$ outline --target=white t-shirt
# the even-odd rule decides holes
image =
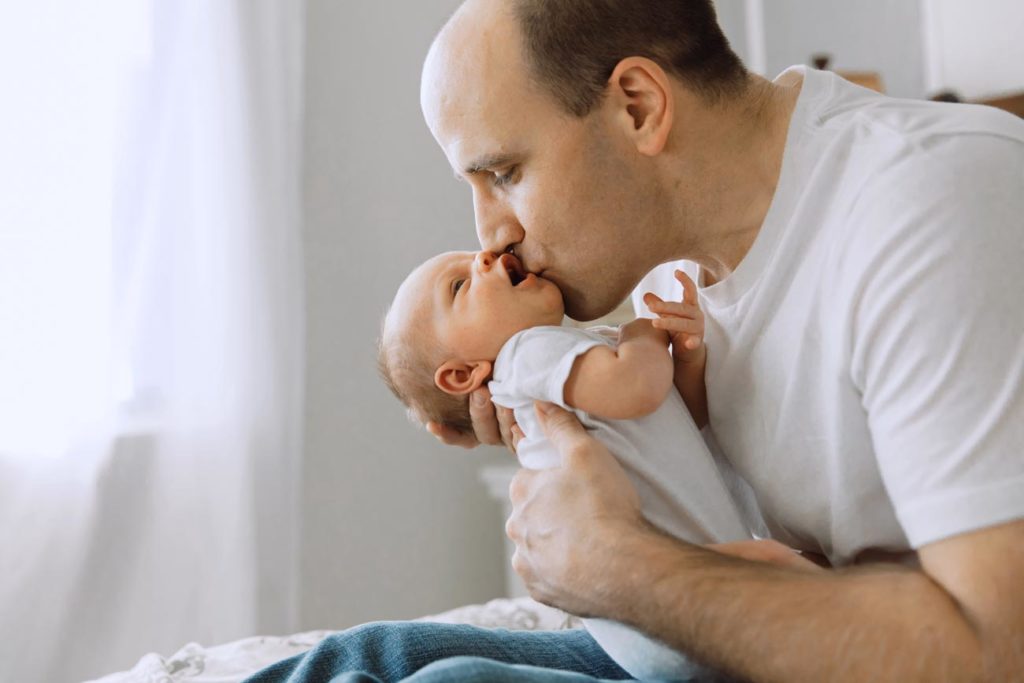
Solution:
[[[799,549],[824,553],[835,565],[884,557],[913,560],[910,551],[937,540],[1024,517],[1024,121],[986,107],[892,99],[855,86],[830,73],[798,68],[805,78],[789,131],[779,184],[767,217],[749,253],[731,275],[710,287],[699,287],[708,347],[707,385],[711,426],[729,461],[751,486],[773,537]],[[681,296],[672,270],[682,267],[702,285],[699,269],[689,262],[659,266],[633,293],[637,314],[649,315],[640,297],[649,290],[668,300]]]
[[[564,387],[576,358],[599,345],[615,346],[618,331],[601,332],[567,327],[535,327],[516,334],[504,345],[496,359],[490,389],[494,403],[514,410],[517,423],[526,435],[516,449],[521,465],[537,470],[560,465],[561,457],[541,431],[534,409],[534,400],[552,402],[574,412],[584,426],[614,453],[638,491],[644,517],[664,531],[686,541],[699,544],[750,539],[760,520],[736,503],[727,483],[728,469],[723,476],[678,393],[673,388],[659,410],[636,420],[607,420],[572,408],[564,402]],[[687,679],[698,671],[681,655],[626,626],[604,620],[585,620],[586,627],[606,652],[624,669],[637,679]]]

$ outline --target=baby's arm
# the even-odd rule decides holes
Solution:
[[[664,401],[673,384],[673,360],[668,352],[669,335],[665,330],[656,329],[651,320],[639,319],[621,327],[618,348],[598,346],[577,357],[564,387],[564,400],[570,406],[607,419],[635,419],[654,412]]]
[[[660,317],[653,321],[654,326],[668,332],[671,338],[675,385],[698,427],[702,428],[709,423],[705,378],[707,355],[703,339],[704,331],[704,316],[699,306],[696,285],[683,271],[677,270],[675,276],[683,286],[683,302],[666,302],[650,292],[643,298],[651,312]]]

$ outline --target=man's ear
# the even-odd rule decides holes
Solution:
[[[443,391],[451,395],[460,396],[469,394],[481,387],[484,382],[490,377],[492,370],[492,363],[488,361],[474,361],[468,362],[451,360],[444,363],[435,373],[435,385]]]
[[[674,122],[675,101],[670,79],[664,70],[654,61],[641,57],[630,57],[619,62],[609,80],[609,100],[607,104],[613,107],[616,120],[624,126],[628,135],[640,153],[646,156],[655,156],[664,150]]]

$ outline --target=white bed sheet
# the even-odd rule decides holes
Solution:
[[[318,630],[280,637],[264,636],[248,638],[213,647],[190,643],[168,658],[155,653],[145,654],[131,670],[106,676],[90,683],[238,683],[248,676],[271,664],[311,649],[325,637],[337,631]],[[416,620],[444,623],[464,623],[489,628],[503,628],[521,630],[556,630],[581,627],[579,620],[560,611],[540,604],[528,598],[495,600],[482,605],[472,605]]]

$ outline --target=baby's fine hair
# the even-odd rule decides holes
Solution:
[[[415,330],[403,329],[396,334],[388,328],[386,314],[377,343],[377,362],[378,372],[391,392],[406,406],[409,420],[421,426],[427,422],[436,422],[456,430],[461,434],[474,435],[469,409],[469,397],[448,394],[436,386],[434,379],[436,370],[435,361],[427,351],[432,342],[427,336],[416,337]]]

